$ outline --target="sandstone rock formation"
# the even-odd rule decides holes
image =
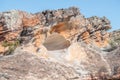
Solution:
[[[113,35],[108,33],[107,30],[111,28],[110,22],[106,17],[102,17],[102,18],[94,16],[89,18],[86,18],[80,13],[78,8],[74,7],[71,7],[67,9],[52,10],[54,11],[48,10],[44,11],[33,14],[22,11],[16,10],[5,12],[0,13],[0,55],[3,57],[0,57],[0,79],[3,80],[14,80],[18,79],[27,80],[90,80],[95,79],[99,80],[102,79],[104,80],[112,78],[114,75],[114,78],[119,78],[119,70],[120,66],[118,62],[120,61],[119,57],[117,56],[119,53],[119,48],[115,48],[115,50],[111,50],[110,46],[110,40],[112,40],[111,36],[115,36]],[[114,57],[116,61],[111,62],[113,56]],[[6,64],[5,66],[6,62],[10,62],[7,65]],[[116,71],[116,66],[113,65],[117,65],[117,69]],[[4,55],[8,55],[9,56],[2,56]]]
[[[58,33],[64,37],[71,42],[81,41],[81,40],[85,42],[86,43],[90,44],[90,43],[95,45],[99,47],[103,47],[107,46],[108,42],[108,38],[107,40],[108,35],[106,32],[106,30],[110,28],[110,23],[105,17],[101,18],[97,17],[86,18],[80,13],[78,8],[72,7],[71,8],[63,10],[47,11],[42,12],[34,14],[27,13],[22,11],[12,10],[14,11],[5,12],[1,13],[0,16],[0,43],[1,49],[0,53],[2,53],[6,52],[7,49],[3,50],[4,46],[2,46],[2,42],[4,41],[11,42],[9,43],[16,41],[16,40],[20,40],[20,42],[24,41],[24,42],[28,40],[33,40],[34,45],[38,47],[40,45],[44,42],[47,37],[53,33]]]

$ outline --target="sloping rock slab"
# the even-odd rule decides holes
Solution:
[[[110,65],[111,66],[111,70],[112,70],[113,75],[115,75],[115,77],[119,78],[120,79],[120,46],[116,48],[118,48],[108,53],[108,55],[106,57],[107,57],[108,62]],[[117,76],[116,76],[117,75]]]
[[[78,74],[77,74],[73,68],[65,66],[65,65],[60,64],[56,62],[52,62],[44,59],[43,58],[39,58],[36,56],[32,54],[26,53],[28,52],[24,52],[22,53],[10,56],[2,57],[0,59],[0,80],[71,80],[75,79],[76,80],[80,80],[80,78]]]

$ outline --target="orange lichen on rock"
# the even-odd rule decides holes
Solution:
[[[109,45],[109,39],[107,38],[103,40],[102,47],[105,47]]]
[[[90,36],[89,32],[85,31],[87,32],[82,33],[81,37],[84,42],[88,44],[89,42],[90,44]]]
[[[108,45],[109,44],[108,40],[109,42],[108,38],[108,34],[107,33],[103,36],[104,35],[101,35],[100,31],[95,32],[95,35],[94,36],[96,37],[95,41],[94,41],[97,46],[100,47],[104,47]]]
[[[3,27],[1,23],[0,26],[0,36],[3,32]]]
[[[52,27],[51,28],[49,32],[52,34],[53,33],[58,33],[66,38],[70,36],[69,33],[70,33],[70,29],[67,27],[69,27],[67,22],[62,22],[60,23],[59,23],[56,25]]]
[[[4,51],[5,53],[8,49],[5,48],[8,46],[3,46],[4,41],[7,41],[9,43],[14,43],[19,35],[21,31],[20,30],[18,31],[13,32],[9,30],[4,31],[1,27],[2,31],[1,29],[0,33],[1,31],[0,36],[0,53],[3,53],[4,55]],[[7,45],[7,43],[4,44]]]
[[[9,41],[14,42],[14,40],[16,40],[19,35],[21,31],[18,31],[14,32],[10,32],[4,36],[6,41]]]
[[[63,22],[59,23],[56,25],[52,27],[51,26],[50,33],[56,32],[59,33],[65,31],[65,30],[69,30],[69,26],[66,26],[69,24],[66,22]]]
[[[39,47],[44,41],[46,37],[47,33],[45,33],[47,32],[43,33],[43,29],[40,29],[34,33],[34,37],[35,41],[34,39],[34,45],[37,47]]]
[[[109,44],[110,39],[109,38],[109,33],[107,33],[103,36],[101,37],[105,38],[103,40],[103,47],[110,45]]]
[[[38,17],[36,16],[29,18],[25,17],[21,20],[23,21],[23,26],[26,27],[32,27],[36,25],[40,22]]]
[[[5,52],[5,47],[2,46],[0,42],[0,54]]]
[[[70,25],[72,24],[67,21],[63,22],[61,22],[56,25],[52,27],[51,26],[50,33],[54,33],[54,32],[58,33],[64,37],[66,37],[64,38],[69,40],[70,38],[75,36],[75,34],[77,34],[79,30],[79,28],[78,30],[75,26],[74,28],[74,25]]]

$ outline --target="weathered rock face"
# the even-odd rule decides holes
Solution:
[[[113,75],[117,75],[113,77],[120,77],[120,62],[119,64],[120,60],[119,58],[120,56],[120,46],[118,47],[114,50],[113,50],[106,55],[108,56],[106,56],[109,64],[110,64],[112,72],[113,72]]]
[[[53,33],[57,33],[61,35],[71,42],[84,41],[84,42],[89,44],[93,44],[99,47],[102,47],[107,46],[108,42],[108,38],[107,40],[108,35],[106,32],[106,30],[110,28],[110,23],[105,17],[101,18],[96,17],[86,18],[80,13],[78,8],[72,7],[68,9],[63,9],[52,11],[50,11],[50,10],[34,14],[30,14],[25,12],[13,10],[14,11],[5,12],[1,13],[0,16],[0,44],[1,48],[0,53],[2,53],[6,52],[7,49],[1,44],[5,41],[12,43],[10,42],[14,42],[13,43],[17,40],[18,40],[21,42],[29,42],[30,40],[34,40],[33,43],[36,47],[37,47],[44,43],[46,38],[52,34]]]
[[[115,47],[116,45],[116,47],[120,46],[120,30],[117,30],[110,33],[110,41],[111,45]]]
[[[70,55],[66,56],[67,60],[63,60],[64,59],[63,57],[64,53],[68,54],[67,53],[63,51],[57,51],[55,54],[55,51],[49,52],[48,50],[49,56],[49,58],[41,57],[27,51],[21,50],[15,52],[15,55],[6,56],[4,57],[0,57],[0,80],[19,80],[17,79],[28,80],[64,80],[68,79],[69,80],[94,80],[92,79],[99,80],[108,80],[113,78],[113,80],[115,79],[115,80],[120,78],[119,73],[119,56],[115,56],[112,52],[110,57],[109,55],[105,61],[100,54],[95,52],[94,50],[89,48],[84,48],[86,47],[85,45],[81,46],[76,43],[70,46],[68,53]],[[110,76],[111,71],[109,72],[110,67],[113,71],[112,74],[114,74],[114,76]],[[74,50],[75,52],[76,50],[75,55],[71,56],[71,52],[72,54]],[[108,59],[109,64],[106,62]],[[84,49],[87,49],[87,52],[85,52],[86,50]],[[79,53],[76,51],[77,49],[79,52]],[[113,56],[115,59],[115,60],[112,58]],[[115,61],[116,59],[118,62],[118,63]],[[74,58],[69,58],[69,57],[73,57]],[[72,61],[70,60],[67,59],[72,59]],[[111,60],[113,60],[112,62],[111,64]],[[120,53],[118,52],[119,53],[114,53],[116,54]],[[52,58],[50,58],[51,55]],[[57,56],[59,57],[54,57]],[[62,60],[60,60],[61,58]],[[70,51],[71,50],[73,51]],[[71,62],[68,62],[69,61]]]
[[[25,53],[20,53],[17,57],[16,55],[9,57],[0,58],[0,80],[20,80],[18,79],[25,80],[64,80],[69,79],[67,80],[74,79],[79,80],[80,78],[78,73],[77,75],[72,67],[68,67],[64,65],[50,61],[51,60],[46,60],[41,58],[41,59],[36,56],[35,55],[24,52]],[[8,63],[10,64],[6,64],[6,62]]]
[[[109,32],[109,47],[106,48],[105,51],[109,52],[113,51],[119,47],[120,45],[120,30],[114,30],[116,31]]]
[[[112,59],[110,58],[115,57],[119,62],[119,58],[115,55],[112,55],[112,52],[105,52],[100,49],[109,46],[109,35],[106,31],[111,28],[110,23],[110,21],[105,17],[100,18],[95,16],[94,17],[86,18],[80,13],[78,8],[72,7],[67,9],[62,9],[51,11],[49,10],[33,14],[28,13],[26,12],[14,10],[12,11],[0,13],[0,51],[1,55],[5,55],[13,53],[14,54],[7,57],[7,56],[0,58],[0,79],[2,80],[6,79],[13,80],[19,79],[26,80],[43,80],[47,79],[52,80],[67,80],[65,79],[72,80],[81,80],[86,79],[84,80],[97,79],[108,79],[111,77],[109,76],[117,75],[113,73],[115,73],[116,69],[114,71],[113,67],[115,67],[114,64],[117,65],[117,64],[114,60],[113,63],[110,63]],[[114,53],[119,54],[119,50],[118,50]],[[5,62],[10,62],[6,65],[3,65],[7,63]],[[107,54],[111,54],[108,57]],[[118,67],[120,66],[120,65],[116,66]],[[119,74],[119,72],[116,73]],[[11,66],[10,68],[8,67]],[[6,72],[7,74],[4,73]]]

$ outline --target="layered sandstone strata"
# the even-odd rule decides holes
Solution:
[[[18,40],[22,43],[23,42],[27,43],[32,42],[34,46],[38,47],[46,42],[45,40],[54,33],[57,33],[62,36],[67,40],[69,41],[69,44],[75,42],[79,42],[83,41],[88,44],[93,44],[94,46],[101,47],[106,47],[108,44],[108,33],[105,31],[111,28],[110,23],[108,19],[104,17],[102,18],[101,18],[94,16],[95,17],[86,18],[80,13],[78,8],[72,7],[71,8],[65,9],[54,10],[52,11],[49,10],[33,14],[21,11],[15,10],[7,12],[0,13],[0,47],[1,45],[0,53],[2,53],[6,52],[7,48],[2,45],[4,42],[13,43],[17,40]],[[63,44],[65,43],[60,43]]]

